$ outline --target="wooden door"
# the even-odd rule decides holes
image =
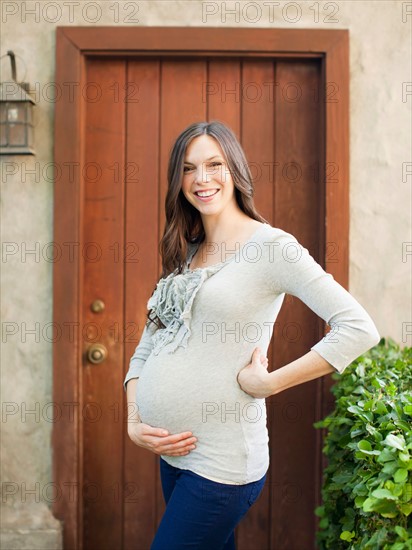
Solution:
[[[75,394],[73,448],[66,454],[69,444],[68,435],[60,433],[64,424],[55,425],[55,477],[62,482],[76,478],[75,495],[69,502],[68,492],[54,507],[55,515],[65,520],[65,548],[111,550],[148,549],[164,510],[158,469],[159,457],[132,444],[126,433],[126,398],[122,386],[130,358],[143,330],[147,301],[161,270],[158,246],[164,224],[167,157],[174,139],[189,122],[218,119],[229,124],[239,136],[254,175],[256,207],[271,224],[294,234],[327,270],[325,220],[328,181],[337,180],[338,167],[332,162],[325,170],[326,136],[325,66],[321,57],[290,57],[206,56],[109,56],[107,52],[100,56],[84,55],[82,69],[82,92],[77,105],[81,114],[78,186],[74,197],[79,254],[75,284],[63,262],[55,267],[55,317],[73,310],[70,288],[76,286],[80,334],[75,341],[76,353],[69,368],[62,360],[64,340],[54,354],[55,397],[60,402]],[[315,548],[316,518],[313,511],[318,504],[322,470],[321,433],[312,426],[332,405],[325,379],[318,379],[290,389],[267,399],[271,465],[267,482],[261,497],[236,529],[238,550],[276,549],[303,550]],[[324,334],[324,323],[297,298],[286,297],[269,350],[270,370],[276,369],[306,353]],[[73,222],[56,181],[56,234],[61,236]],[[342,261],[333,247],[329,261]]]

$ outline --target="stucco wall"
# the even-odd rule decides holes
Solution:
[[[52,334],[46,328],[52,320],[52,264],[43,254],[43,247],[53,240],[53,174],[46,166],[53,160],[53,101],[47,99],[47,83],[54,81],[55,45],[55,29],[57,25],[135,25],[312,28],[350,29],[350,144],[350,291],[369,312],[382,336],[390,336],[403,345],[411,345],[411,330],[406,334],[411,318],[411,289],[410,278],[412,258],[411,231],[411,123],[412,84],[410,51],[412,3],[399,1],[351,1],[319,2],[319,15],[314,10],[315,2],[203,2],[197,1],[99,2],[3,1],[2,8],[2,56],[11,48],[17,56],[17,79],[39,84],[40,93],[35,111],[35,157],[3,157],[2,186],[2,237],[4,243],[14,243],[2,265],[2,393],[3,409],[2,436],[3,452],[2,459],[3,504],[7,509],[6,527],[11,527],[19,516],[13,509],[32,501],[37,512],[29,512],[32,518],[40,516],[51,503],[47,490],[51,481],[52,451],[50,441],[52,423],[48,421],[51,411],[43,407],[52,400]],[[52,532],[56,527],[50,518],[37,521],[25,519],[26,525],[38,529],[46,526]],[[9,58],[1,58],[2,81],[9,75]],[[49,548],[60,546],[57,530],[46,540]],[[11,549],[13,543],[11,531],[5,536]],[[36,414],[24,414],[24,408],[37,410]],[[34,495],[25,494],[25,489],[35,491]],[[25,248],[36,253],[27,255]]]

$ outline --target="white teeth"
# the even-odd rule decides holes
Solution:
[[[201,197],[207,197],[212,195],[216,193],[217,193],[218,190],[212,190],[214,191],[197,192],[196,194]]]

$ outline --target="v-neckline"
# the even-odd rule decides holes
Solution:
[[[198,246],[194,246],[194,250],[189,255],[185,265],[185,273],[192,273],[199,272],[225,265],[230,263],[239,257],[246,245],[248,245],[264,227],[270,225],[265,222],[260,225],[250,237],[242,244],[230,258],[224,261],[204,267],[200,267],[193,269],[188,268],[193,257],[197,251],[201,243],[196,244]]]

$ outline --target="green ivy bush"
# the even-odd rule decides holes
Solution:
[[[313,424],[315,428],[326,428],[323,451],[328,459],[328,465],[325,470],[322,491],[322,505],[315,508],[315,514],[321,518],[316,536],[320,550],[412,550],[412,348],[405,347],[401,349],[392,338],[381,338],[379,344],[353,362],[342,374],[332,373],[332,378],[337,381],[331,389],[335,399],[335,410],[322,420]]]

